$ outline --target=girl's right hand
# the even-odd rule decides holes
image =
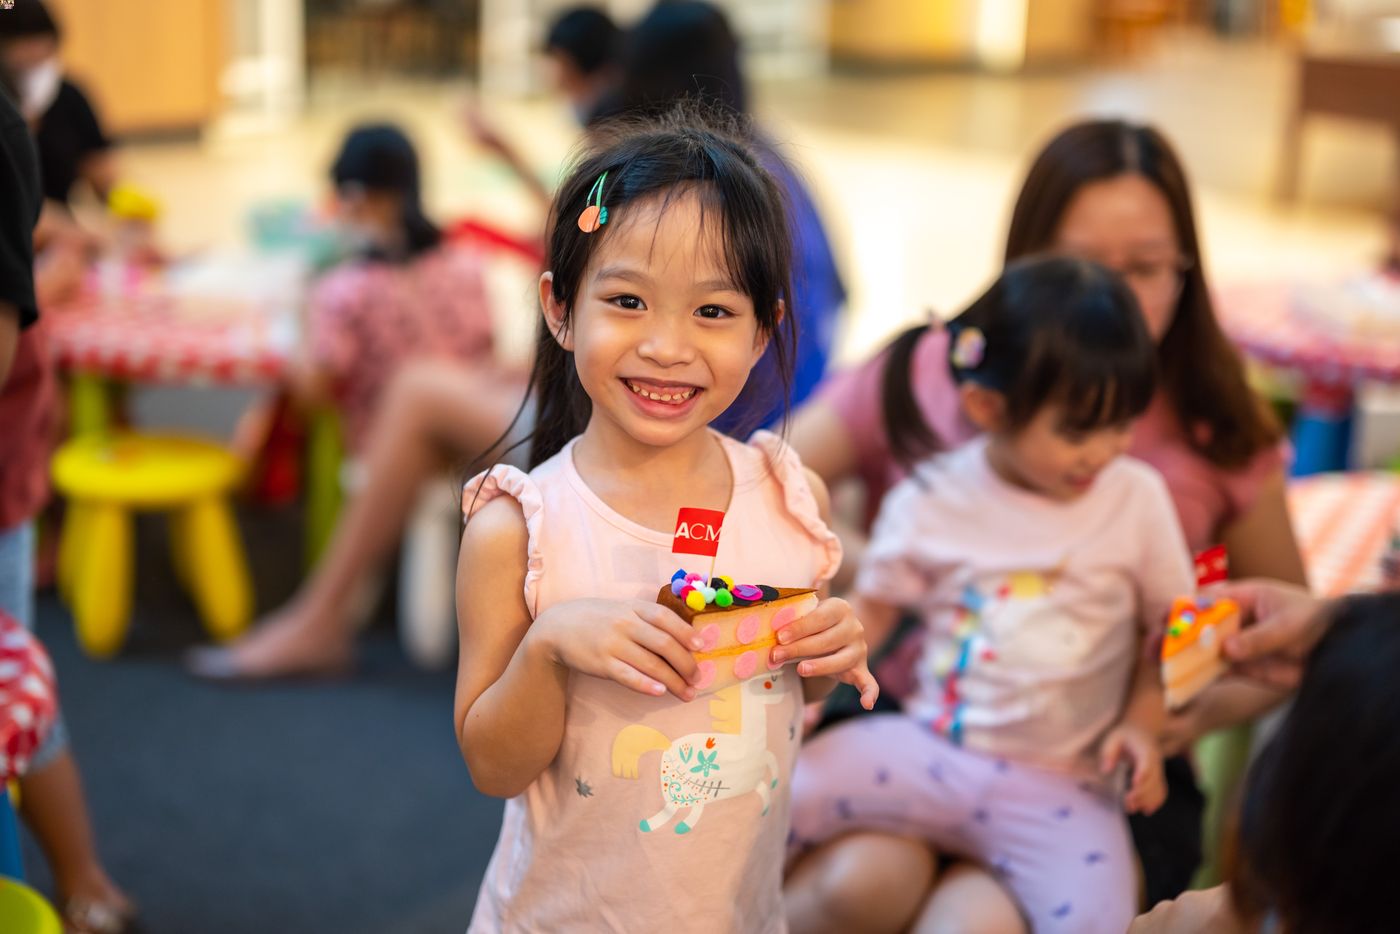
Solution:
[[[595,677],[609,679],[640,693],[657,696],[668,692],[685,701],[693,700],[697,693],[691,685],[699,673],[692,652],[704,647],[691,628],[669,609],[652,602],[581,599],[555,605],[539,615],[529,630],[529,638],[540,640],[555,664]]]

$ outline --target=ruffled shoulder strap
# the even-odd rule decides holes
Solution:
[[[796,451],[780,437],[770,431],[758,431],[750,439],[749,444],[763,453],[775,478],[783,493],[785,508],[812,538],[818,547],[820,556],[817,577],[818,582],[829,581],[834,577],[842,562],[843,550],[838,537],[823,520],[804,467]]]
[[[501,496],[508,496],[515,499],[521,507],[527,528],[527,569],[524,584],[524,598],[533,618],[537,611],[539,583],[543,570],[543,561],[540,538],[543,519],[544,505],[542,493],[533,479],[521,470],[510,465],[497,465],[469,480],[463,487],[462,506],[465,521],[489,502]]]

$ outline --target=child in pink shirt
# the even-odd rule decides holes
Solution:
[[[790,374],[791,348],[777,325],[788,308],[790,243],[780,189],[737,136],[671,119],[622,131],[579,165],[558,191],[548,235],[549,269],[539,283],[543,313],[531,384],[538,411],[529,474],[501,465],[469,482],[458,581],[461,646],[455,713],[459,744],[478,789],[510,799],[470,931],[786,931],[781,892],[791,772],[800,738],[801,703],[826,694],[832,677],[857,686],[868,709],[878,692],[866,666],[862,627],[844,600],[825,600],[779,631],[777,647],[735,657],[738,684],[711,691],[693,653],[705,645],[696,630],[655,599],[679,562],[670,552],[679,507],[725,510],[716,570],[737,580],[780,587],[819,588],[839,566],[840,546],[826,523],[826,490],[779,439],[761,432],[749,445],[724,438],[708,426],[739,394],[771,340],[783,373]],[[782,399],[756,400],[757,412]]]
[[[950,324],[949,365],[966,413],[987,435],[923,463],[885,497],[856,586],[857,608],[875,635],[905,608],[923,619],[918,684],[903,713],[856,718],[820,733],[802,753],[794,787],[794,846],[801,849],[859,829],[918,835],[939,852],[975,860],[996,872],[1036,931],[1121,932],[1136,912],[1136,864],[1123,810],[1152,812],[1166,796],[1157,736],[1165,710],[1156,666],[1148,651],[1172,598],[1193,590],[1193,571],[1167,489],[1153,468],[1126,456],[1132,424],[1148,407],[1154,388],[1154,348],[1133,296],[1116,276],[1086,260],[1034,258],[1013,263],[987,293]],[[957,912],[974,930],[979,906],[970,902]]]

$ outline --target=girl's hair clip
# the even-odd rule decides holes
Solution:
[[[604,171],[598,178],[589,192],[587,198],[589,202],[578,218],[578,228],[585,233],[593,233],[608,221],[608,212],[606,207],[602,205],[602,198],[603,186],[608,173]]]
[[[986,347],[986,337],[982,330],[973,325],[959,330],[955,338],[951,356],[952,363],[960,369],[967,370],[976,369],[984,359]]]

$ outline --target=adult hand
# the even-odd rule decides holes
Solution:
[[[1228,890],[1224,885],[1205,890],[1185,892],[1175,900],[1161,902],[1148,913],[1135,919],[1128,930],[1128,934],[1240,934],[1244,930],[1234,915],[1229,903]]]
[[[1301,587],[1270,580],[1259,579],[1225,582],[1203,590],[1203,596],[1232,599],[1239,604],[1246,623],[1239,633],[1225,641],[1222,651],[1238,673],[1276,687],[1293,689],[1300,680],[1306,659],[1326,631],[1329,621],[1324,609],[1326,604]]]

